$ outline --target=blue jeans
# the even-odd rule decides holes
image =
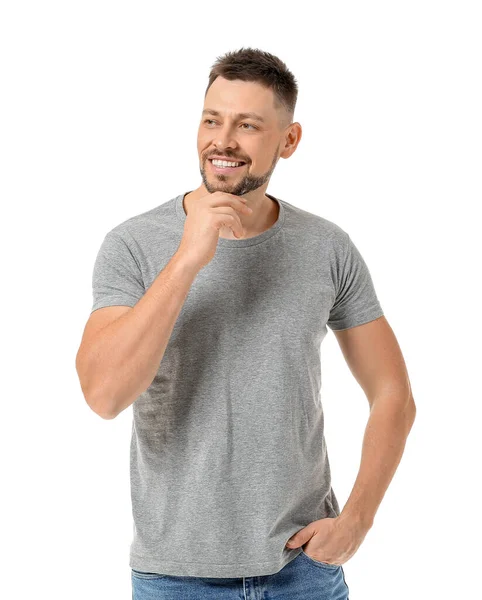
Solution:
[[[302,550],[300,554],[275,574],[261,576],[228,578],[216,578],[177,576],[143,572],[131,569],[132,589],[132,600],[205,600],[281,600],[349,600],[349,589],[345,581],[343,567],[317,561],[309,556]]]

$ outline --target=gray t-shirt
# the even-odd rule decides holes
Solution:
[[[152,384],[134,401],[130,461],[131,493],[134,527],[129,566],[137,570],[176,576],[213,577],[248,577],[275,574],[302,551],[284,547],[291,535],[316,520],[341,514],[331,481],[320,392],[321,386],[320,346],[329,328],[339,330],[366,323],[383,315],[367,266],[348,234],[335,223],[267,194],[280,208],[277,222],[267,230],[249,239],[220,239],[213,260],[197,273],[180,313]],[[182,202],[187,192],[114,227],[103,239],[93,270],[93,310],[112,305],[134,306],[178,249],[186,217]]]

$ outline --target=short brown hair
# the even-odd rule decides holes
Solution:
[[[240,80],[259,83],[264,86],[273,90],[274,98],[274,105],[276,109],[283,108],[285,113],[281,120],[282,129],[293,121],[298,92],[298,86],[295,78],[284,62],[269,52],[249,47],[226,53],[222,56],[217,58],[211,69],[209,76],[209,82],[205,92],[205,98],[210,87],[219,75],[228,80]]]

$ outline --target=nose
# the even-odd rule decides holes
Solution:
[[[216,141],[214,141],[214,144],[218,150],[222,150],[225,148],[236,148],[237,144],[232,133],[231,127],[229,125],[220,129],[216,134]]]
[[[221,155],[225,149],[235,149],[236,145],[232,142],[228,141],[223,140],[225,139],[221,139],[219,140],[214,142],[214,144],[217,150]]]

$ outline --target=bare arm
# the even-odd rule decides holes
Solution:
[[[363,442],[360,468],[352,491],[340,515],[342,519],[355,520],[368,529],[372,526],[376,512],[400,462],[406,443],[407,438],[414,422],[416,410],[406,366],[396,338],[385,316],[363,325],[334,332],[351,372],[366,394],[370,407],[370,411]]]
[[[200,268],[177,251],[134,307],[128,308],[116,319],[89,336],[87,326],[76,359],[76,366],[84,395],[91,409],[104,418],[112,419],[133,403],[138,396],[149,387],[157,372],[173,329],[191,286]]]
[[[198,199],[187,215],[181,242],[176,252],[148,289],[133,307],[121,306],[108,306],[94,311],[88,321],[76,359],[76,367],[85,399],[94,412],[107,419],[113,418],[133,403],[138,396],[150,386],[158,370],[173,329],[191,286],[198,272],[214,258],[219,236],[219,229],[224,226],[231,228],[236,237],[242,237],[245,231],[239,214],[252,214],[246,199],[223,192],[213,192]]]
[[[385,317],[382,316],[364,324],[334,331],[336,337],[350,370],[366,394],[370,407],[370,413],[363,442],[360,468],[352,491],[339,516],[335,519],[324,518],[314,521],[294,534],[286,544],[290,549],[305,546],[305,553],[320,561],[336,565],[343,564],[356,552],[373,524],[376,512],[393,477],[402,456],[407,438],[414,422],[416,410],[410,383],[404,360],[396,338]]]

